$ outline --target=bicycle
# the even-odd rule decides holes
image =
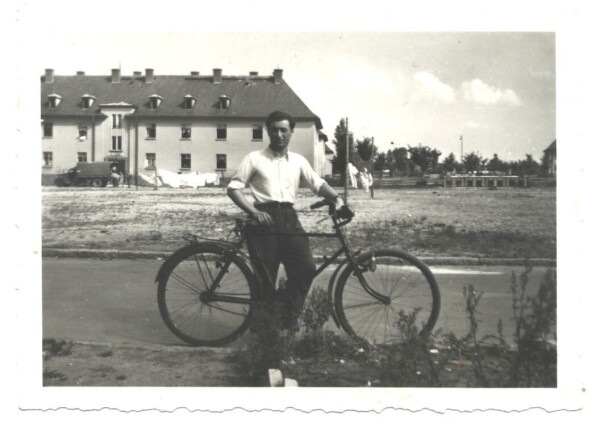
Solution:
[[[250,253],[254,249],[252,238],[248,237],[250,222],[237,217],[232,232],[239,238],[236,243],[225,240],[213,240],[190,234],[183,236],[188,244],[174,252],[162,265],[156,277],[158,285],[158,305],[162,318],[170,330],[186,343],[196,346],[223,346],[238,339],[250,326],[252,316],[258,302],[261,283],[272,292],[278,292],[261,261],[253,263],[251,256],[242,250],[245,243]],[[430,269],[414,256],[395,249],[375,249],[364,253],[353,248],[344,227],[352,221],[354,215],[348,207],[345,214],[337,213],[333,203],[323,200],[311,205],[311,210],[328,206],[334,233],[305,233],[307,237],[337,238],[342,246],[331,255],[325,256],[314,274],[313,279],[344,255],[335,268],[328,285],[328,297],[332,307],[332,317],[336,325],[352,337],[376,344],[388,344],[401,340],[397,322],[401,312],[407,314],[414,313],[422,335],[428,335],[432,330],[439,315],[441,301],[438,285]],[[291,235],[295,233],[264,232],[270,234]]]

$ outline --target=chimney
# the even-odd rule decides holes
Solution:
[[[282,75],[283,74],[283,70],[281,69],[276,69],[273,71],[274,83],[277,84],[281,84],[283,80]]]
[[[220,84],[222,80],[222,69],[213,69],[213,83],[218,84]]]
[[[76,74],[78,76],[84,76],[85,74],[85,72],[83,71],[77,71]]]
[[[111,69],[112,73],[111,82],[114,83],[119,83],[121,78],[121,74],[120,69]]]
[[[46,69],[45,72],[45,83],[53,83],[54,81],[54,70],[52,69]]]
[[[145,83],[152,83],[154,79],[154,70],[150,68],[148,68],[145,70],[146,74],[145,79]]]
[[[141,77],[141,73],[142,75],[141,71],[135,71],[133,73],[135,78],[136,77]]]
[[[256,71],[250,71],[249,74],[251,76],[257,76],[258,74],[258,72]]]
[[[199,71],[191,71],[191,76],[199,76]]]

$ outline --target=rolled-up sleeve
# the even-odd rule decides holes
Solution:
[[[319,191],[321,187],[325,182],[314,170],[306,159],[303,156],[300,161],[302,181],[307,184],[310,189],[316,194],[318,195]]]
[[[244,157],[237,170],[235,174],[230,181],[226,189],[243,189],[247,186],[250,179],[254,170],[254,167],[252,163],[251,155],[249,154]]]

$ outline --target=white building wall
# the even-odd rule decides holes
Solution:
[[[266,148],[269,143],[268,135],[264,126],[261,122],[235,121],[222,122],[218,121],[180,121],[143,120],[139,122],[139,144],[138,171],[146,171],[146,153],[156,153],[156,167],[172,171],[211,173],[216,171],[216,162],[217,154],[225,154],[227,158],[227,168],[223,175],[230,178],[235,172],[241,161],[249,152]],[[290,150],[304,155],[314,167],[315,161],[314,141],[317,137],[314,123],[297,123],[294,134],[290,143]],[[191,167],[189,171],[181,168],[181,153],[191,154]],[[192,132],[191,139],[181,139],[181,124],[191,124]],[[217,128],[219,124],[227,124],[227,140],[217,140]],[[263,140],[252,140],[253,125],[262,125],[263,131]],[[146,133],[146,125],[156,123],[156,139],[148,139]]]
[[[43,122],[41,126],[42,146],[42,154],[40,157],[42,160],[43,152],[53,152],[53,163],[51,167],[46,167],[42,165],[42,175],[48,175],[59,174],[75,166],[78,160],[78,152],[87,152],[88,160],[91,160],[92,128],[91,122],[83,121],[63,120],[55,120],[49,119],[43,121],[53,123],[53,134],[51,138],[43,137]],[[88,124],[88,134],[86,139],[79,139],[79,123],[84,123]]]
[[[137,134],[137,169],[141,172],[150,172],[146,165],[146,153],[155,153],[157,168],[175,172],[213,173],[216,169],[218,154],[225,154],[227,158],[227,169],[222,176],[229,177],[233,176],[243,157],[251,151],[264,149],[268,146],[269,140],[263,121],[224,121],[147,119],[138,121]],[[131,174],[135,173],[136,165],[136,128],[135,119],[125,117],[122,122],[122,149],[120,153],[112,150],[112,113],[120,113],[124,115],[131,113],[133,109],[103,109],[106,118],[98,121],[94,133],[91,121],[80,121],[88,123],[88,136],[83,141],[78,138],[79,121],[74,119],[53,122],[53,138],[42,138],[42,151],[53,151],[53,164],[51,168],[42,167],[42,174],[47,176],[60,173],[76,165],[78,152],[87,152],[88,163],[118,157],[128,160],[128,169]],[[318,140],[318,134],[314,122],[297,122],[289,150],[303,155],[320,175],[326,175],[326,166],[323,162],[324,145]],[[181,169],[181,153],[191,153],[191,170]],[[227,140],[217,140],[217,124],[227,124]],[[181,139],[182,124],[191,124],[192,129],[191,139]],[[261,125],[263,129],[263,140],[251,139],[254,125]],[[146,126],[152,123],[156,124],[156,139],[148,139]]]

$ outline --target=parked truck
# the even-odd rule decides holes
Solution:
[[[111,179],[111,167],[116,165],[114,162],[105,161],[103,162],[78,162],[76,166],[70,169],[56,178],[55,183],[58,186],[82,186],[105,187]]]

